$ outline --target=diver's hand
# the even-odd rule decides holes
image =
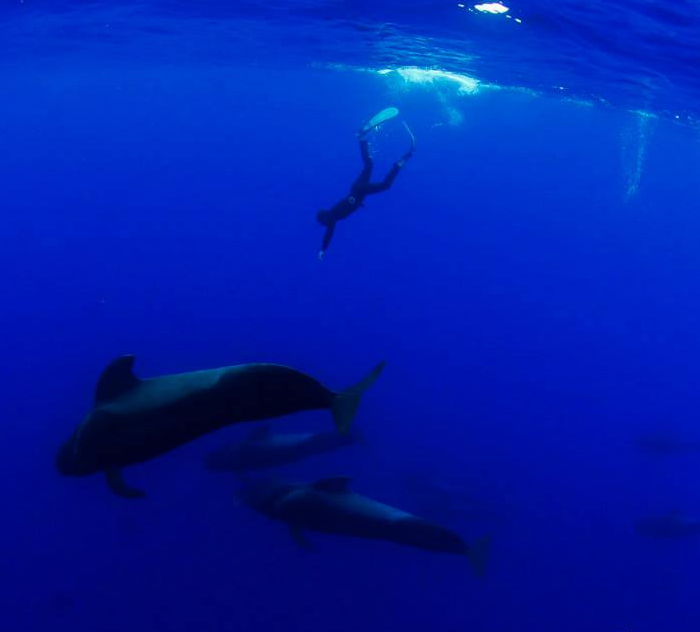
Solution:
[[[319,261],[322,261],[324,257],[325,253],[322,249],[320,252],[319,250],[318,257]]]

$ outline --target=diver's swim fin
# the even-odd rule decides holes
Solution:
[[[141,498],[145,497],[145,493],[141,490],[128,486],[123,479],[120,469],[115,468],[105,469],[105,476],[109,489],[116,495],[126,498]]]
[[[406,161],[411,158],[416,148],[416,144],[415,137],[407,123],[403,121],[404,126],[409,135],[411,142],[411,146],[407,152],[399,159],[396,164],[400,167],[403,167]]]
[[[395,107],[389,107],[382,110],[370,118],[360,129],[357,135],[361,138],[374,129],[386,122],[398,116],[400,111]]]
[[[347,389],[336,394],[333,403],[330,405],[336,428],[340,433],[346,433],[349,429],[358,407],[363,393],[368,388],[373,384],[384,368],[385,363],[383,360],[359,383]]]
[[[403,124],[408,133],[411,140],[411,148],[409,152],[409,153],[413,153],[413,151],[415,151],[416,146],[416,142],[415,137],[412,131],[408,125],[404,120]]]

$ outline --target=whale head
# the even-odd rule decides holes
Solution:
[[[271,513],[274,509],[276,502],[298,486],[276,478],[264,478],[264,479],[245,480],[239,494],[240,501],[247,506],[264,513]]]
[[[62,445],[57,452],[55,462],[56,468],[59,473],[68,476],[78,476],[82,475],[82,469],[79,456],[76,452],[76,449],[74,437],[72,437]]]
[[[55,463],[56,468],[59,473],[66,476],[85,476],[100,471],[101,467],[96,464],[93,459],[89,458],[90,451],[85,449],[85,433],[83,431],[90,419],[89,415],[70,437],[68,440],[61,445],[56,454]]]

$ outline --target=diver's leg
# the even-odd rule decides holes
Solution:
[[[385,177],[384,180],[378,183],[368,183],[364,188],[365,194],[372,194],[388,190],[390,188],[401,169],[403,165],[403,161],[397,161],[389,172]]]
[[[401,157],[393,166],[382,182],[376,183],[367,183],[363,188],[365,194],[371,194],[381,192],[389,189],[392,185],[394,181],[401,169],[405,164],[407,160],[411,158],[413,154],[413,146],[408,152]]]
[[[360,187],[369,183],[373,166],[373,162],[369,153],[368,141],[364,140],[359,141],[361,157],[363,161],[363,169],[353,185],[354,188]]]

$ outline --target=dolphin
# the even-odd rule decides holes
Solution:
[[[97,384],[94,407],[58,451],[55,465],[61,474],[69,476],[84,476],[103,471],[112,493],[128,498],[143,497],[144,493],[127,485],[122,478],[120,468],[152,459],[212,431],[234,423],[266,419],[307,410],[330,409],[337,429],[341,433],[347,432],[358,407],[362,393],[376,380],[385,365],[382,361],[359,383],[343,391],[333,392],[310,376],[289,367],[273,364],[246,364],[143,379],[136,377],[133,372],[135,357],[130,355],[115,359],[104,371]]]
[[[673,511],[668,513],[642,521],[637,524],[637,531],[641,534],[649,537],[660,538],[679,538],[689,536],[700,535],[700,518],[689,516],[679,511]]]
[[[469,545],[458,535],[445,528],[429,522],[419,517],[353,492],[349,490],[350,479],[346,477],[332,477],[319,480],[311,484],[294,483],[272,479],[267,479],[245,484],[240,498],[244,504],[276,520],[286,523],[294,540],[305,549],[309,547],[303,533],[304,529],[334,534],[389,541],[426,550],[466,556],[477,576],[483,576],[490,546],[490,535]]]
[[[700,451],[700,441],[686,441],[677,439],[671,436],[663,435],[646,435],[636,438],[633,443],[639,449],[645,452],[660,455],[668,455]]]
[[[210,453],[206,460],[206,467],[210,470],[220,472],[240,472],[268,468],[290,463],[318,454],[335,450],[342,447],[360,443],[362,439],[352,432],[341,434],[337,432],[327,432],[296,434],[272,434],[269,424],[254,429],[241,441],[221,448]]]

